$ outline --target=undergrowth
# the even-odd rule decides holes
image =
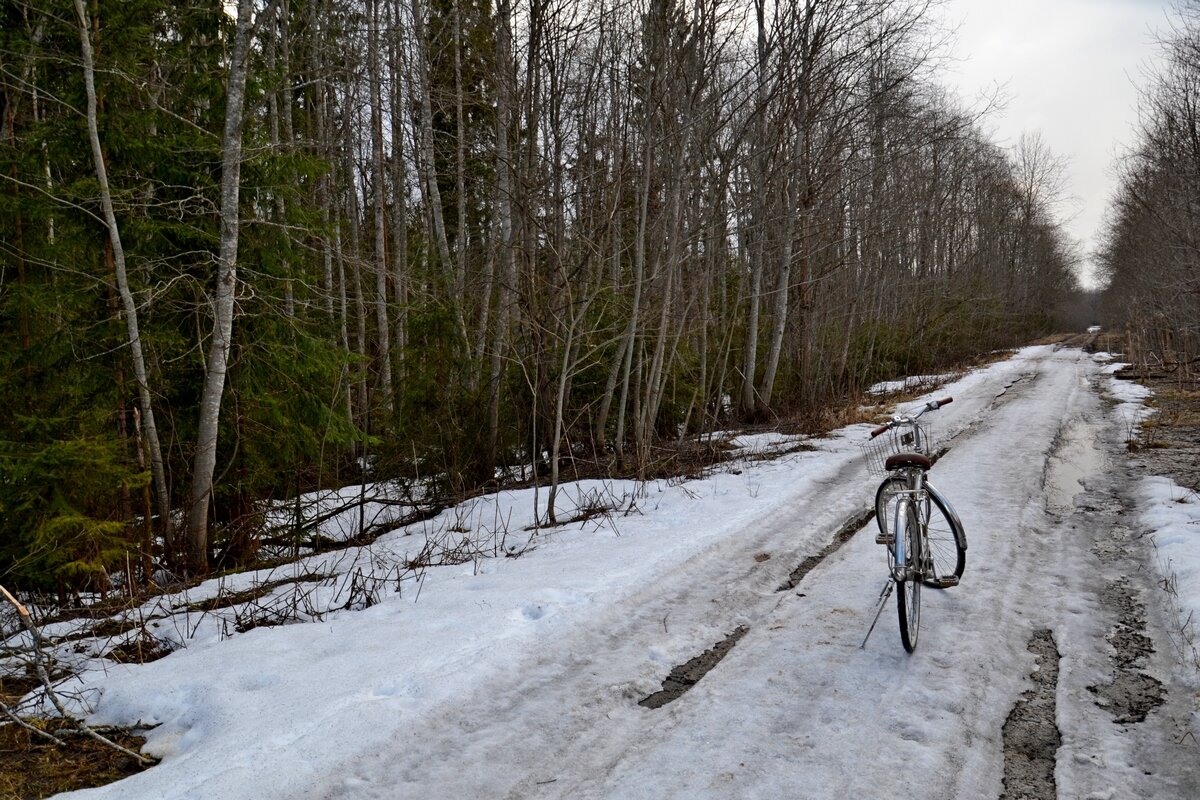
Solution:
[[[135,760],[90,739],[75,737],[68,739],[68,747],[60,747],[11,724],[0,727],[0,800],[39,800],[59,793],[106,785],[146,769]],[[145,739],[119,732],[108,734],[124,746],[138,751]],[[39,724],[48,732],[63,735],[63,726],[60,722],[48,721]]]
[[[355,535],[340,540],[321,536],[314,523],[352,507],[324,509],[300,531],[280,537],[262,536],[260,561],[220,575],[215,595],[188,599],[200,580],[176,581],[166,586],[133,588],[68,609],[41,597],[37,624],[57,630],[49,645],[119,663],[145,663],[165,656],[185,642],[205,620],[216,620],[225,636],[260,627],[321,619],[328,611],[366,608],[409,586],[419,594],[426,568],[522,554],[545,528],[509,530],[509,520],[496,518],[490,531],[474,530],[469,501],[499,489],[529,488],[546,480],[544,469],[536,479],[522,471],[499,485],[409,505],[415,511],[391,522],[365,526]],[[903,392],[866,398],[852,397],[775,419],[772,424],[658,442],[644,451],[640,465],[619,461],[613,453],[569,452],[560,465],[560,480],[563,485],[578,481],[667,480],[676,486],[718,470],[739,471],[744,463],[812,449],[802,438],[822,436],[847,425],[884,421],[893,406],[928,393],[933,386],[923,385]],[[0,800],[42,798],[61,792],[108,784],[146,768],[130,756],[73,733],[65,721],[25,717],[32,727],[63,739],[64,747],[14,723],[0,724]],[[615,484],[583,493],[559,525],[614,524],[617,517],[637,512],[637,498],[618,491]],[[426,538],[416,553],[404,557],[376,543],[382,535],[415,525]],[[8,707],[17,708],[40,684],[19,674],[0,676],[0,694]],[[755,453],[733,445],[733,437],[770,432],[798,437]],[[112,740],[136,753],[145,741],[129,731],[105,731]],[[963,370],[1004,359],[1012,353],[1000,350],[961,366]],[[333,561],[320,570],[303,565],[303,558],[332,554]],[[455,509],[454,518],[435,529],[430,526],[445,509]],[[255,570],[259,574],[249,583],[236,577]],[[330,590],[319,604],[314,598],[320,588]],[[176,625],[166,635],[163,623]]]

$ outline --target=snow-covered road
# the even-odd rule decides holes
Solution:
[[[870,798],[910,791],[924,798],[998,798],[1005,787],[1006,719],[1034,683],[1035,658],[1027,648],[1036,631],[1049,631],[1061,657],[1048,703],[1061,743],[1048,749],[1059,796],[1073,798],[1200,797],[1200,754],[1194,724],[1196,675],[1179,665],[1167,634],[1173,623],[1129,509],[1132,474],[1122,451],[1130,422],[1099,394],[1103,363],[1078,350],[1037,347],[969,375],[941,391],[956,402],[931,416],[950,448],[930,477],[958,509],[968,532],[967,568],[960,587],[923,593],[920,643],[911,657],[900,646],[893,599],[862,649],[887,568],[871,524],[823,558],[794,588],[780,590],[795,567],[827,546],[841,526],[871,505],[874,488],[855,446],[870,427],[852,426],[806,451],[691,482],[651,484],[637,502],[638,513],[561,532],[524,557],[433,571],[415,604],[408,595],[317,623],[256,630],[229,640],[202,643],[150,665],[120,669],[104,677],[97,721],[159,723],[147,746],[166,757],[159,767],[109,787],[76,794],[88,798]],[[671,671],[740,628],[746,630],[724,659],[689,691],[660,709],[638,705]],[[1008,754],[1030,747],[1010,730]]]

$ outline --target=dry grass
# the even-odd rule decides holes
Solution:
[[[63,792],[105,785],[141,771],[142,767],[133,759],[90,739],[74,735],[67,739],[68,747],[60,747],[13,725],[0,726],[0,800],[36,800]],[[108,735],[124,746],[136,751],[145,742],[142,738],[117,733]],[[41,725],[47,731],[56,732],[59,727],[51,723]]]
[[[1158,412],[1142,421],[1137,440],[1130,442],[1130,451],[1138,451],[1148,449],[1165,449],[1173,447],[1172,441],[1180,439],[1181,434],[1184,441],[1196,440],[1188,433],[1200,430],[1200,387],[1193,382],[1188,385],[1171,385],[1162,380],[1150,381],[1155,393],[1145,402]]]
[[[787,434],[800,434],[812,436],[821,436],[848,425],[865,423],[876,424],[886,419],[891,406],[898,402],[903,402],[905,394],[887,395],[886,400],[881,398],[864,401],[858,398],[803,412],[779,424],[778,429]],[[927,387],[912,396],[928,393]]]
[[[1128,442],[1130,451],[1140,453],[1149,472],[1168,476],[1178,484],[1190,489],[1200,491],[1200,388],[1200,377],[1181,369],[1156,369],[1141,370],[1134,368],[1122,372],[1119,376],[1135,380],[1151,389],[1153,393],[1145,402],[1157,411],[1140,422],[1136,437]]]
[[[1125,340],[1123,334],[1100,332],[1095,339],[1092,348],[1095,351],[1100,351],[1112,353],[1120,353],[1125,351]]]
[[[1079,335],[1078,334],[1066,333],[1056,333],[1033,341],[1029,344],[1036,345],[1048,345],[1061,344]]]
[[[1193,387],[1156,386],[1154,400],[1160,412],[1156,421],[1161,424],[1177,427],[1200,427],[1200,387],[1193,385]]]
[[[105,785],[145,769],[133,759],[93,740],[70,732],[60,720],[32,722],[38,727],[65,739],[67,746],[61,747],[11,723],[0,724],[0,800],[37,800],[62,792]],[[7,676],[0,680],[0,699],[11,706],[30,691],[40,685],[36,679]],[[129,749],[138,751],[144,742],[142,738],[116,732],[105,732],[108,736]]]

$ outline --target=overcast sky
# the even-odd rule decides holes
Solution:
[[[1075,200],[1062,208],[1063,216],[1074,216],[1066,225],[1071,236],[1082,241],[1086,255],[1094,243],[1113,184],[1112,169],[1115,157],[1132,141],[1132,126],[1136,119],[1136,85],[1145,85],[1144,73],[1156,55],[1151,32],[1165,27],[1170,3],[1165,0],[947,0],[943,11],[949,24],[959,27],[946,79],[967,102],[999,86],[1006,100],[1004,108],[992,114],[985,123],[998,143],[1012,146],[1023,132],[1039,132],[1051,151],[1068,159],[1067,191]]]

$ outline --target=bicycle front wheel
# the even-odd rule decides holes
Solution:
[[[956,530],[955,517],[935,492],[926,492],[925,498],[920,505],[921,516],[926,520],[926,554],[929,560],[924,575],[925,584],[934,588],[941,588],[940,578],[950,576],[961,578],[965,568],[966,549],[960,544],[960,538]],[[895,517],[896,507],[901,492],[907,489],[907,481],[899,476],[891,476],[880,484],[876,497],[877,523],[886,534],[886,527]]]
[[[902,644],[907,652],[913,653],[917,642],[920,617],[920,598],[921,580],[919,574],[919,566],[925,560],[925,554],[917,510],[913,504],[905,502],[904,512],[898,520],[902,520],[904,530],[896,532],[898,539],[902,536],[904,544],[904,565],[895,575],[899,626]]]

